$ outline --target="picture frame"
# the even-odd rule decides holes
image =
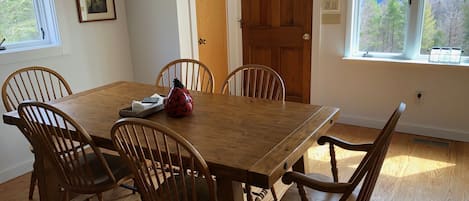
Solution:
[[[115,1],[113,0],[76,0],[79,20],[80,23],[108,20],[115,20],[117,19],[115,6]]]
[[[322,13],[339,14],[340,12],[340,1],[342,0],[322,0]]]

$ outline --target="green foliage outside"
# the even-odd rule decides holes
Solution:
[[[0,0],[0,40],[6,38],[6,43],[11,43],[30,40],[39,39],[40,35],[38,29],[35,15],[34,14],[34,6],[32,0]]]
[[[421,50],[421,54],[428,54],[428,51],[434,46],[438,45],[442,45],[442,39],[443,35],[440,31],[436,29],[436,21],[433,15],[432,11],[432,7],[428,0],[426,0],[425,4],[426,2],[424,13],[424,20],[422,38]]]
[[[383,38],[384,45],[383,46],[383,52],[400,52],[403,50],[405,33],[404,33],[406,22],[405,20],[407,8],[407,2],[402,2],[398,0],[389,0],[388,3],[387,8],[384,13],[384,18],[383,16],[382,23],[383,27],[380,31]]]
[[[359,51],[366,51],[375,52],[398,53],[403,51],[404,47],[407,18],[408,0],[362,0],[360,20],[360,32]],[[469,0],[425,0],[425,5],[423,27],[421,46],[421,54],[428,54],[428,50],[435,46],[450,46],[461,47],[465,50],[464,55],[469,56]]]
[[[381,52],[395,52],[397,53],[402,52],[405,38],[406,16],[408,0],[389,0],[379,5],[376,0],[364,0],[361,10],[361,20],[360,43],[360,51]]]
[[[360,47],[366,47],[366,51],[376,51],[380,50],[383,45],[383,41],[379,40],[380,34],[380,26],[382,11],[379,6],[376,0],[366,0],[362,8],[363,12],[361,13],[360,36]]]

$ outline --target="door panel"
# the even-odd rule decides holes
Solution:
[[[302,52],[295,48],[282,48],[279,56],[280,60],[279,62],[281,67],[282,66],[301,66]],[[282,75],[283,79],[288,80],[294,80],[299,79],[299,75],[303,74],[302,73],[302,69],[300,68],[281,68],[279,73]],[[301,97],[302,93],[301,88],[297,88],[293,87],[294,88],[289,88],[289,93],[288,93],[286,98],[292,100],[297,97]],[[300,100],[296,100],[294,101],[301,102],[301,100]]]
[[[199,44],[199,60],[203,63],[207,65],[214,75],[215,83],[215,93],[219,93],[221,89],[223,82],[227,76],[228,72],[227,40],[226,13],[226,6],[224,0],[196,0],[197,25],[198,37],[206,40],[206,44]]]
[[[270,49],[271,48],[257,48],[255,47],[251,49],[252,53],[252,54],[256,55],[256,58],[253,58],[252,62],[257,64],[266,63],[270,62],[272,58],[272,53]]]
[[[243,64],[262,64],[273,68],[281,75],[285,82],[286,90],[286,100],[309,103],[310,95],[311,59],[311,43],[310,39],[303,39],[303,34],[311,34],[312,12],[312,0],[242,0],[242,17],[243,39]]]

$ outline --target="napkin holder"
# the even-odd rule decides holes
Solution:
[[[132,106],[124,108],[119,111],[119,115],[122,117],[132,117],[143,118],[152,114],[160,111],[164,109],[164,97],[161,96],[157,94],[155,94],[150,97],[146,97],[141,101],[132,101]]]
[[[154,106],[152,106],[149,108],[138,112],[134,111],[132,111],[132,106],[124,108],[119,111],[119,115],[122,117],[132,117],[143,118],[148,116],[152,114],[160,111],[164,109],[164,104],[154,104]]]

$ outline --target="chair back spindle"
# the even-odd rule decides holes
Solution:
[[[72,92],[68,84],[63,77],[53,70],[43,67],[36,66],[34,67],[27,67],[18,70],[9,75],[2,85],[2,98],[5,109],[8,112],[15,110],[22,101],[27,100],[49,101],[72,94]],[[33,169],[30,186],[29,194],[29,198],[31,201],[34,193],[35,185],[37,181],[36,174],[36,170]],[[28,132],[24,131],[24,127],[18,127],[30,143],[31,141]],[[33,149],[30,150],[34,153]]]
[[[400,103],[391,116],[388,120],[386,124],[379,135],[375,140],[371,149],[365,156],[354,173],[349,180],[349,182],[356,186],[364,179],[360,192],[358,196],[357,200],[370,200],[375,185],[380,172],[389,147],[396,126],[402,113],[405,111],[406,105],[405,103]],[[353,192],[350,190],[350,194]]]
[[[271,68],[266,66],[253,64],[250,64],[239,67],[230,73],[225,81],[221,91],[222,95],[223,94],[238,96],[244,96],[263,99],[283,101],[285,98],[285,86],[284,82],[278,73]]]
[[[333,182],[321,182],[298,172],[288,172],[283,176],[282,181],[287,184],[294,182],[297,183],[299,193],[302,200],[314,197],[314,191],[310,194],[306,194],[303,186],[307,186],[318,191],[333,193],[340,193],[341,195],[339,201],[345,201],[354,198],[353,200],[362,201],[366,201],[370,200],[373,191],[379,175],[390,144],[396,126],[401,115],[405,110],[406,104],[401,102],[395,110],[380,133],[371,144],[354,144],[335,138],[327,136],[321,136],[318,140],[318,144],[322,145],[330,142],[331,166],[332,166]],[[338,146],[350,151],[366,151],[365,155],[352,175],[346,183],[339,182],[338,179],[336,166],[334,146]],[[361,186],[356,197],[352,195],[361,183]],[[291,198],[291,193],[287,197]],[[332,195],[324,195],[328,197]]]
[[[160,87],[171,87],[175,78],[179,79],[184,85],[189,90],[204,92],[209,93],[213,93],[214,87],[214,77],[212,73],[207,66],[199,61],[191,59],[180,59],[171,62],[164,67],[163,68],[158,75],[156,85]]]
[[[215,193],[214,182],[209,171],[207,164],[200,154],[185,138],[161,124],[142,119],[126,118],[118,121],[113,127],[111,132],[114,144],[121,155],[130,167],[136,178],[137,186],[144,200],[161,201],[199,201],[206,200],[215,201]],[[206,192],[209,195],[203,195],[202,191]]]
[[[31,136],[33,146],[35,150],[40,149],[47,159],[50,160],[59,175],[62,184],[67,189],[73,192],[86,194],[93,193],[98,189],[104,189],[115,184],[116,180],[101,152],[93,142],[89,134],[76,122],[68,115],[53,106],[40,102],[24,102],[19,105],[18,109],[19,115],[23,122],[25,129]],[[104,178],[96,178],[97,172],[105,172]]]
[[[2,97],[4,105],[7,111],[15,111],[20,103],[25,100],[33,100],[43,102],[47,102],[70,95],[72,92],[69,85],[61,75],[54,71],[48,68],[37,66],[20,69],[10,74],[4,82],[2,88]]]

